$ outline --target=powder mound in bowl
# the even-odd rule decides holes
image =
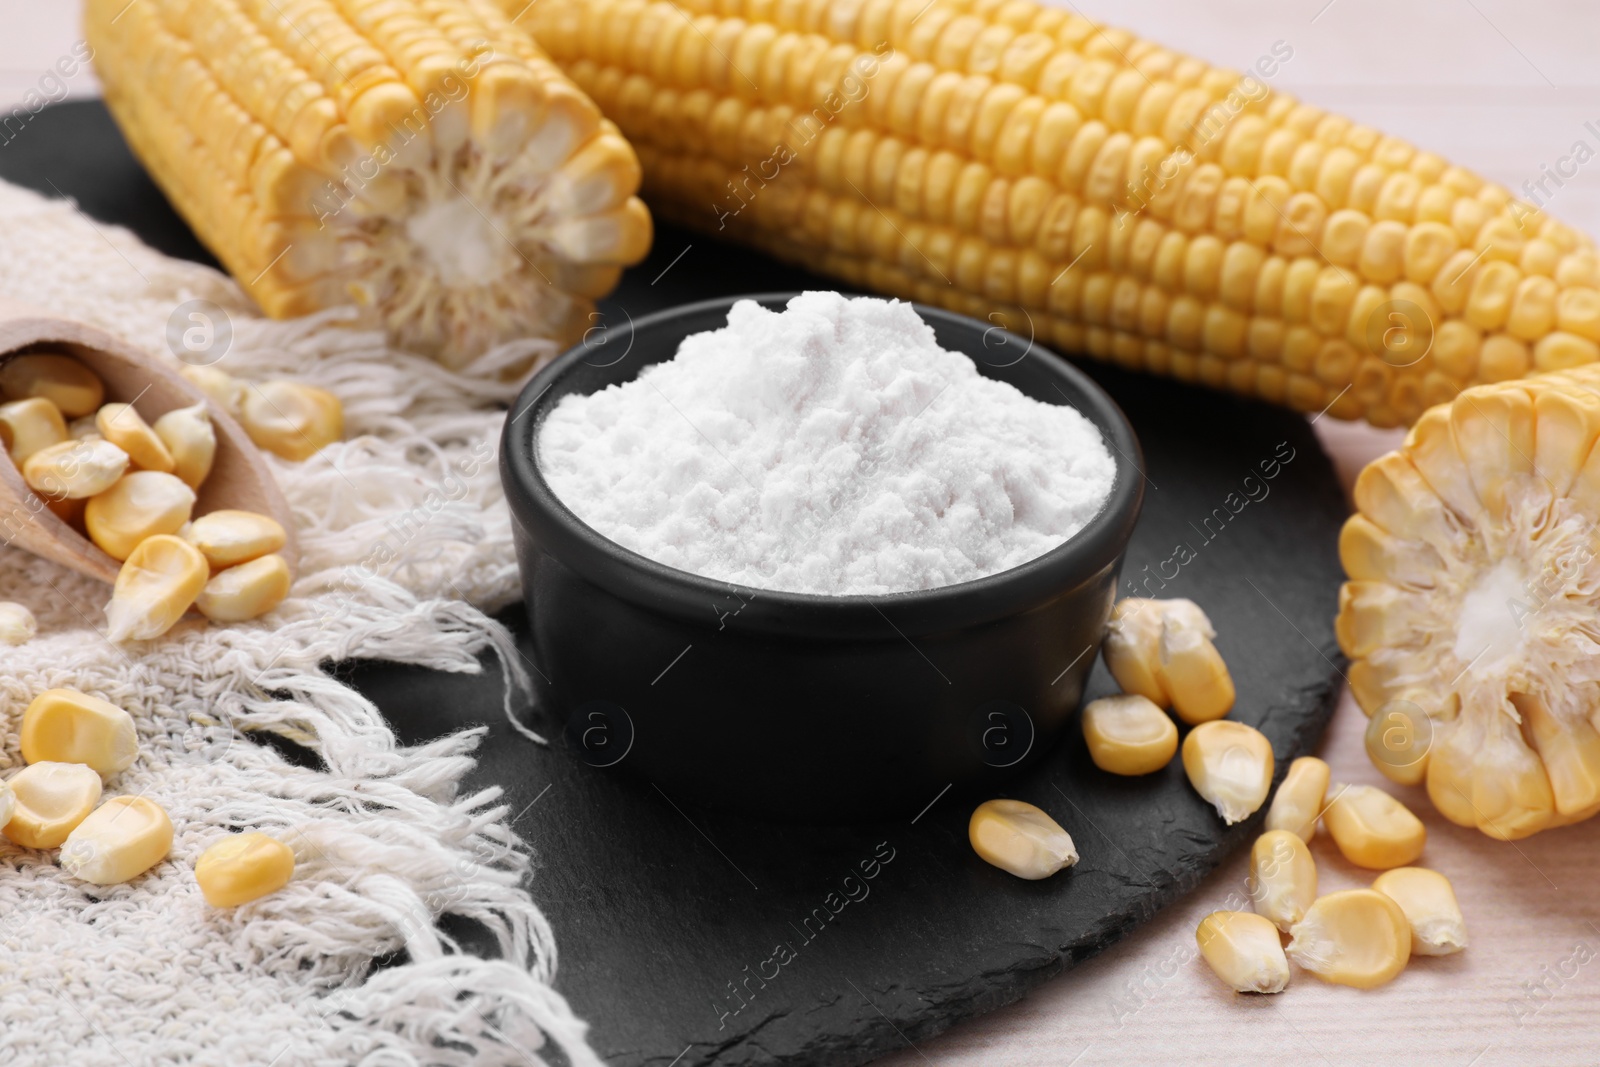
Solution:
[[[756,588],[831,595],[878,594],[935,588],[987,576],[1030,561],[1072,537],[1100,511],[1112,489],[1116,466],[1098,429],[1075,408],[1034,400],[1007,383],[983,377],[970,357],[939,348],[932,329],[904,302],[810,291],[793,299],[781,313],[744,300],[731,307],[727,327],[687,337],[675,358],[647,367],[636,379],[589,395],[567,395],[548,414],[537,441],[539,466],[552,490],[585,524],[632,551],[674,568]]]

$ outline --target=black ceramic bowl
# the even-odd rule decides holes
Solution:
[[[1113,601],[1117,575],[1142,503],[1142,458],[1136,437],[1117,405],[1085,375],[1031,341],[943,310],[917,306],[943,347],[971,355],[984,375],[1009,382],[1036,400],[1074,405],[1102,431],[1117,461],[1116,481],[1102,513],[1073,538],[1034,561],[990,577],[933,590],[870,596],[821,596],[736,586],[662,565],[617,545],[585,524],[556,497],[541,475],[534,449],[542,421],[560,398],[630,380],[645,366],[671,358],[688,335],[723,327],[734,297],[669,310],[586,340],[532,378],[508,417],[499,453],[537,661],[536,698],[541,717],[555,716],[578,759],[641,772],[670,796],[763,816],[820,822],[915,815],[946,789],[996,788],[1046,754],[1078,704]],[[749,298],[779,309],[795,294],[768,294]]]

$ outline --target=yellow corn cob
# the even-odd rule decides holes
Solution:
[[[1382,723],[1384,737],[1368,751],[1391,778],[1425,782],[1430,798],[1445,817],[1496,837],[1514,838],[1588,818],[1600,810],[1600,697],[1593,666],[1600,593],[1600,544],[1595,537],[1600,505],[1600,364],[1473,388],[1421,416],[1401,448],[1371,463],[1355,481],[1356,513],[1344,527],[1339,548],[1346,572],[1336,629],[1342,647],[1352,660],[1348,679],[1362,710]]]
[[[651,220],[636,196],[640,167],[630,147],[578,89],[488,0],[91,0],[85,26],[107,102],[130,144],[199,236],[270,315],[283,318],[353,301],[368,307],[397,343],[459,365],[497,342],[523,335],[570,338],[584,327],[592,305],[650,245]]]
[[[1438,157],[1162,47],[1025,0],[539,0],[500,0],[632,140],[644,169],[646,194],[664,217],[740,240],[860,286],[976,314],[1057,347],[1314,411],[1403,425],[1467,386],[1600,359],[1600,261],[1588,240]]]

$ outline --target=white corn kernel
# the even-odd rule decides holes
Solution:
[[[69,355],[47,352],[37,352],[14,356],[0,365],[0,391],[8,400],[37,397],[50,400],[64,416],[71,418],[92,414],[103,403],[104,387],[98,376],[83,363]]]
[[[216,435],[205,403],[166,412],[155,421],[153,429],[171,455],[174,463],[173,473],[192,488],[198,489],[209,474],[213,464],[216,450]]]
[[[21,846],[36,849],[45,849],[59,847],[68,836],[93,810],[99,802],[102,790],[101,775],[85,764],[44,761],[29,765],[7,782],[15,798],[15,806],[2,831],[8,839]]]
[[[1200,953],[1215,974],[1233,990],[1243,993],[1277,993],[1286,988],[1290,975],[1288,965],[1277,928],[1267,919],[1253,913],[1219,911],[1206,916],[1197,927],[1196,938]]]
[[[167,856],[173,842],[173,826],[167,814],[159,805],[143,796],[118,796],[107,801],[85,818],[67,837],[60,852],[61,868],[72,876],[97,885],[119,884],[144,873]]]
[[[1286,953],[1299,966],[1327,982],[1368,989],[1383,985],[1398,975],[1409,960],[1411,945],[1409,925],[1402,910],[1390,897],[1371,889],[1355,889],[1332,893],[1313,902],[1303,919],[1290,930],[1291,940]]]
[[[200,516],[179,531],[179,535],[192,544],[203,554],[215,572],[274,553],[283,548],[287,540],[285,528],[270,516],[242,510],[224,509]]]
[[[1425,845],[1426,831],[1422,822],[1398,800],[1378,788],[1362,785],[1335,785],[1330,787],[1329,798],[1323,816],[1324,824],[1341,852],[1351,863],[1370,869],[1386,869],[1409,865],[1419,857]]]
[[[226,412],[237,415],[242,405],[244,385],[224,371],[213,366],[200,366],[186,365],[178,370],[181,376]]]
[[[1261,834],[1252,848],[1248,884],[1248,890],[1255,912],[1268,919],[1285,932],[1302,918],[1316,898],[1317,874],[1315,863],[1304,841],[1291,831],[1277,830]]]
[[[173,535],[156,535],[141,542],[128,557],[120,570],[113,588],[113,595],[105,610],[108,624],[108,638],[114,642],[150,639],[166,633],[185,613],[205,586],[209,572],[205,559],[192,545]]]
[[[1274,767],[1274,758],[1270,742],[1260,732],[1245,724],[1229,720],[1215,720],[1193,727],[1182,746],[1183,765],[1190,782],[1202,798],[1213,804],[1227,824],[1234,824],[1254,813],[1265,800],[1271,785]]]
[[[1076,863],[1079,858],[1070,835],[1043,810],[1027,802],[999,799],[982,803],[969,819],[969,840],[975,852],[985,861],[1020,878],[1034,880],[1046,878]]]
[[[92,541],[115,560],[126,560],[141,541],[159,534],[175,534],[188,522],[196,499],[195,491],[175,475],[151,470],[129,472],[108,490],[91,498],[87,504],[84,515],[85,526]]]
[[[271,554],[221,571],[208,581],[196,599],[195,606],[211,620],[221,622],[238,622],[256,618],[272,610],[287,596],[293,580],[286,562],[280,555]]]
[[[326,446],[340,439],[343,432],[343,409],[338,399],[325,390],[291,381],[277,380],[250,386],[245,391],[239,412],[240,421],[253,441],[260,447],[290,461],[304,461]]]
[[[195,864],[195,878],[207,902],[214,907],[234,907],[260,898],[281,889],[292,877],[295,865],[294,853],[286,844],[261,832],[246,832],[227,836],[207,848]]]
[[[58,408],[47,399],[35,398],[0,404],[0,438],[18,466],[37,452],[68,439],[66,424]]]
[[[1449,880],[1442,874],[1425,868],[1402,867],[1386,871],[1374,881],[1372,888],[1394,900],[1406,917],[1412,936],[1411,951],[1413,955],[1443,956],[1461,951],[1468,946],[1464,920]]]
[[[84,499],[106,491],[121,478],[129,466],[129,457],[122,449],[100,437],[91,437],[80,440],[68,440],[45,448],[29,457],[22,467],[24,479],[31,488],[46,499]]]
[[[140,469],[171,473],[175,467],[171,454],[158,436],[130,403],[111,403],[102,406],[95,415],[96,427],[103,437],[126,452],[135,466]]]
[[[1308,842],[1314,837],[1330,779],[1330,769],[1327,763],[1315,757],[1299,757],[1292,762],[1286,775],[1273,798],[1266,817],[1267,830],[1288,830]]]
[[[1148,698],[1133,693],[1092,700],[1082,711],[1082,726],[1089,753],[1096,766],[1110,773],[1133,776],[1151,773],[1167,765],[1177,751],[1178,732],[1170,717]]]
[[[37,622],[32,612],[24,605],[8,601],[0,603],[0,642],[14,646],[23,644],[31,640],[37,633]]]
[[[23,758],[27,763],[54,762],[85,764],[104,777],[122,771],[132,764],[137,755],[137,734],[133,719],[126,711],[106,701],[75,690],[58,688],[44,691],[32,700],[24,712],[20,734],[20,747]]]

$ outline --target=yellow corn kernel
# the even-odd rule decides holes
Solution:
[[[130,403],[111,403],[102,406],[95,416],[96,427],[102,437],[127,453],[133,465],[139,469],[171,473],[174,468],[173,458],[160,438]]]
[[[1420,856],[1426,840],[1426,828],[1401,802],[1379,789],[1362,785],[1335,785],[1331,787],[1323,821],[1340,852],[1351,862],[1367,869],[1386,869],[1408,865]]]
[[[1125,598],[1114,605],[1103,643],[1102,652],[1107,667],[1124,693],[1143,696],[1163,708],[1169,702],[1158,676],[1159,658],[1158,648],[1161,629],[1160,601],[1146,598]]]
[[[205,559],[197,549],[176,536],[162,534],[145,539],[130,554],[120,570],[113,588],[113,597],[106,607],[109,640],[115,641],[152,639],[166,633],[185,613],[205,586],[209,573]]]
[[[1177,730],[1170,717],[1148,698],[1133,693],[1092,700],[1082,711],[1082,727],[1089,752],[1096,766],[1110,773],[1131,776],[1148,774],[1165,767],[1176,753],[1178,742]]]
[[[23,644],[31,640],[37,633],[38,625],[33,613],[24,605],[14,602],[0,602],[0,642],[13,646]]]
[[[132,764],[138,752],[135,724],[128,712],[104,700],[71,689],[50,689],[33,698],[24,713],[20,735],[21,754],[27,763],[52,762],[85,764],[103,776],[118,773]]]
[[[1404,700],[1385,701],[1370,717],[1364,735],[1364,745],[1372,763],[1390,780],[1403,785],[1419,785],[1425,780],[1432,741],[1432,722],[1419,706]]]
[[[1078,855],[1070,835],[1044,811],[1034,805],[1015,800],[997,799],[980,804],[969,820],[969,840],[975,852],[985,861],[1020,878],[1034,880],[1046,878],[1078,861]]]
[[[197,518],[180,531],[179,535],[200,550],[215,572],[276,552],[284,546],[287,538],[284,528],[270,516],[241,510],[222,509]]]
[[[245,386],[231,375],[217,367],[186,365],[179,369],[180,375],[226,412],[236,415],[242,405]]]
[[[104,387],[98,376],[84,364],[72,356],[47,352],[33,352],[12,357],[0,365],[0,394],[8,399],[43,398],[49,400],[66,418],[76,418],[92,414],[103,403]]]
[[[13,791],[8,783],[0,780],[0,818],[10,821],[16,808],[16,799]]]
[[[1411,931],[1411,951],[1413,955],[1442,956],[1462,951],[1468,944],[1464,920],[1449,880],[1442,874],[1425,868],[1402,867],[1386,871],[1374,881],[1372,888],[1395,901],[1405,916]]]
[[[65,422],[59,409],[49,399],[33,398],[0,404],[0,441],[10,453],[14,462],[20,465],[29,457],[46,448],[66,440],[68,436]]]
[[[292,582],[292,576],[285,560],[280,555],[270,554],[245,563],[239,564],[219,572],[208,581],[196,599],[195,606],[210,619],[221,622],[237,622],[256,618],[272,610],[287,596]]]
[[[165,858],[170,851],[173,839],[173,826],[166,812],[152,800],[142,796],[116,796],[107,801],[91,813],[67,836],[60,853],[60,867],[70,875],[96,885],[120,884],[140,875]]]
[[[1270,742],[1257,730],[1245,724],[1229,720],[1215,720],[1193,727],[1182,746],[1183,765],[1189,780],[1201,797],[1215,806],[1220,816],[1230,825],[1241,821],[1256,811],[1266,799],[1274,773],[1274,758]]]
[[[59,847],[68,836],[93,810],[99,802],[102,790],[101,776],[92,768],[80,763],[45,761],[31,764],[9,780],[8,784],[15,797],[15,806],[3,829],[5,837],[24,848],[45,849]]]
[[[100,435],[93,415],[76,418],[67,423],[67,437],[72,440],[80,440],[90,437],[100,438]]]
[[[233,907],[264,897],[282,888],[292,877],[295,865],[294,853],[286,844],[265,834],[254,831],[229,835],[208,847],[195,864],[195,878],[208,904],[218,908]]]
[[[1271,830],[1258,837],[1251,851],[1248,890],[1255,912],[1268,919],[1285,932],[1302,918],[1316,897],[1317,869],[1305,842],[1296,834],[1286,830]]]
[[[1269,831],[1284,830],[1295,834],[1307,843],[1314,837],[1327,792],[1330,776],[1330,769],[1327,763],[1315,757],[1300,757],[1292,762],[1270,805],[1266,818],[1266,826]]]
[[[175,475],[151,470],[139,470],[127,474],[108,490],[89,499],[84,516],[86,528],[93,542],[114,559],[125,561],[142,540],[160,534],[174,534],[188,522],[196,499],[194,491]]]
[[[170,453],[174,464],[173,473],[193,489],[198,489],[210,472],[216,452],[216,436],[205,403],[168,411],[157,419],[152,428]]]
[[[1288,964],[1278,931],[1271,921],[1256,913],[1218,911],[1205,917],[1197,927],[1196,938],[1200,953],[1214,973],[1234,991],[1244,993],[1277,993],[1286,989],[1290,976]]]
[[[129,464],[129,456],[121,449],[98,436],[79,440],[68,440],[46,448],[32,455],[23,465],[22,472],[27,485],[46,499],[85,499],[106,491],[122,477]]]
[[[1366,989],[1378,987],[1398,976],[1408,962],[1411,950],[1410,929],[1402,909],[1390,897],[1371,889],[1352,889],[1329,894],[1314,901],[1303,919],[1291,929],[1287,956],[1301,967],[1326,982]]]
[[[329,444],[339,440],[343,433],[343,410],[338,398],[325,390],[291,381],[277,380],[247,387],[238,416],[250,436],[258,446],[291,461],[304,461]]]
[[[1235,687],[1225,664],[1211,641],[1214,636],[1208,621],[1203,628],[1172,614],[1164,616],[1159,646],[1159,675],[1177,716],[1186,723],[1192,725],[1221,718],[1231,710],[1235,699]]]

